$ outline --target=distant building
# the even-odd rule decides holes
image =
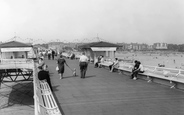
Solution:
[[[48,49],[52,49],[58,51],[62,51],[63,49],[64,46],[65,48],[65,44],[62,42],[51,42],[49,43],[48,44]]]
[[[126,49],[125,47],[127,46],[126,43],[117,43],[117,45],[119,45],[118,49],[116,50],[122,51]]]
[[[167,43],[154,43],[153,46],[154,49],[159,50],[163,50],[168,49],[168,47]]]
[[[149,50],[154,50],[154,49],[153,45],[148,45],[147,48]]]
[[[148,45],[146,44],[132,43],[128,44],[125,44],[124,48],[126,49],[124,50],[130,50],[139,51],[148,50]]]

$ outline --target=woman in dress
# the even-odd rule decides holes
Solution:
[[[57,60],[58,68],[58,74],[60,75],[60,79],[63,79],[64,68],[64,64],[65,64],[69,67],[62,55],[59,56],[61,57]]]

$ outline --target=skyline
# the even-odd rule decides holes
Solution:
[[[109,42],[119,43],[123,42],[128,43],[141,43],[152,44],[158,42],[170,43],[175,44],[184,44],[184,1],[180,0],[141,0],[137,1],[133,0],[87,0],[89,1],[81,0],[66,0],[68,1],[60,0],[53,0],[55,1],[45,0],[0,0],[0,41],[4,42],[14,37],[14,36],[18,36],[23,39],[43,40],[47,42],[54,40],[72,42],[76,40],[93,39],[98,36],[99,38]]]

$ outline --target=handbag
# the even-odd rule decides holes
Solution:
[[[57,65],[56,67],[56,71],[60,70],[59,69]]]

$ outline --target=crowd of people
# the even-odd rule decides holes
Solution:
[[[45,63],[44,61],[44,57],[42,56],[40,56],[38,63],[38,68],[39,70],[38,75],[38,79],[41,80],[45,80],[47,81],[49,85],[51,90],[52,90],[52,86],[50,81],[50,77],[48,69],[47,69],[48,67]],[[72,69],[70,67],[67,63],[61,52],[61,54],[59,56],[58,60],[57,58],[56,61],[57,65],[56,70],[58,73],[60,79],[63,79],[63,75],[65,71],[65,66],[66,66],[72,71],[74,76],[76,76],[76,68]],[[89,59],[85,54],[84,52],[83,52],[79,59],[79,63],[80,73],[81,78],[84,79],[86,75],[87,68],[88,68]],[[138,73],[143,73],[144,71],[143,65],[142,65],[140,61],[136,60],[134,62],[134,66],[132,70],[130,78],[134,80],[137,80],[137,77]],[[99,55],[101,56],[98,56],[96,62],[94,63],[94,67],[97,68],[101,68],[103,63],[105,62],[104,56],[103,55]],[[120,59],[116,58],[115,59],[109,66],[109,68],[110,72],[114,72],[114,69],[119,67],[119,60]],[[52,57],[52,59],[56,59],[55,58],[55,53],[52,53],[52,50],[51,52],[47,52],[49,53],[47,54],[51,53]],[[48,59],[49,61],[51,58],[48,54]]]
[[[50,60],[52,59],[53,60],[56,58],[54,57],[58,57],[57,56],[60,52],[55,51],[57,50],[50,49],[45,51],[40,51],[38,52],[38,56],[43,58],[47,57],[49,61]]]
[[[40,56],[38,62],[38,67],[39,71],[38,72],[38,79],[42,81],[43,80],[45,80],[48,84],[50,87],[51,91],[53,91],[52,86],[50,80],[50,75],[48,69],[47,70],[48,66],[47,66],[44,61],[44,57],[42,56]],[[75,77],[76,75],[76,71],[75,67],[74,70],[71,69],[64,58],[63,57],[62,53],[56,61],[57,65],[56,70],[58,72],[60,80],[61,79],[63,79],[63,75],[65,70],[65,64],[73,73]],[[85,78],[88,64],[88,60],[89,60],[87,56],[84,54],[86,53],[82,53],[81,58],[80,56],[79,62],[81,77],[83,79]],[[48,60],[50,60],[50,56],[48,55]],[[53,56],[52,58],[54,59]],[[49,52],[47,53],[49,54]]]

